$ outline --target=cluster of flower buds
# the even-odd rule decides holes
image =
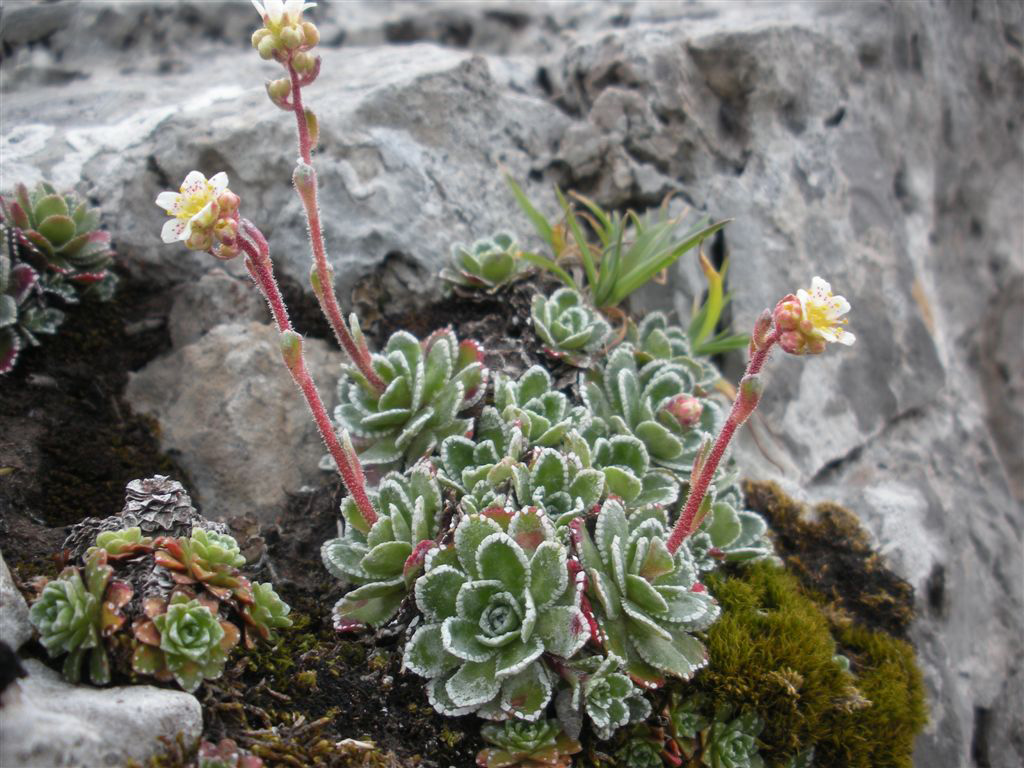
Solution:
[[[319,65],[318,57],[309,52],[320,40],[319,31],[313,23],[302,19],[302,14],[306,9],[314,7],[315,3],[306,3],[301,0],[253,0],[253,4],[263,19],[264,25],[252,34],[252,44],[264,60],[276,60],[293,68],[301,76],[307,76],[315,72]]]
[[[208,251],[222,260],[229,260],[238,255],[237,239],[239,223],[238,211],[240,198],[227,188],[228,178],[224,172],[217,173],[208,180],[200,171],[191,171],[178,192],[166,191],[157,196],[156,203],[172,217],[164,226],[161,233],[162,240],[166,243],[181,241],[191,250]]]
[[[830,284],[818,276],[812,280],[811,291],[800,289],[796,295],[790,294],[778,302],[773,313],[773,317],[780,347],[792,355],[819,354],[824,351],[826,343],[833,342],[850,345],[855,341],[855,336],[844,329],[847,320],[844,316],[851,308],[845,297],[833,295]]]

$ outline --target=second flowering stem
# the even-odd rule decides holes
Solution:
[[[302,347],[302,337],[293,329],[272,269],[267,241],[257,227],[243,218],[237,243],[246,255],[245,265],[269,305],[280,334],[282,355],[292,377],[302,393],[312,414],[320,435],[337,466],[344,483],[368,525],[376,523],[377,515],[368,496],[362,467],[346,432],[342,435],[343,445],[335,432],[314,382],[306,367]]]

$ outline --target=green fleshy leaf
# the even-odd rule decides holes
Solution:
[[[403,657],[403,665],[418,675],[430,678],[439,677],[454,669],[459,665],[459,661],[444,649],[442,640],[441,625],[436,623],[420,626],[406,645]]]
[[[362,561],[363,568],[372,576],[383,578],[387,578],[400,573],[406,560],[412,554],[412,546],[406,541],[392,541],[380,544],[369,551]]]
[[[536,634],[543,640],[546,651],[562,658],[570,658],[581,649],[590,637],[589,624],[581,610],[573,606],[552,606],[539,613],[535,630]]]
[[[417,605],[428,619],[441,620],[456,615],[456,599],[461,587],[467,580],[465,574],[450,565],[441,565],[434,568],[418,578],[414,588]]]
[[[506,533],[494,533],[482,542],[476,554],[477,568],[482,579],[501,581],[508,591],[517,596],[522,594],[529,585],[529,563],[522,549]]]
[[[477,565],[476,554],[483,540],[494,533],[501,532],[500,526],[493,521],[480,515],[468,515],[457,527],[454,538],[455,542],[455,550],[461,565],[470,578],[475,579],[480,577]]]
[[[463,661],[484,662],[496,655],[494,649],[478,641],[477,637],[480,627],[472,620],[455,617],[449,617],[444,621],[441,631],[442,640],[445,650]]]
[[[501,687],[501,706],[503,710],[512,714],[519,719],[532,722],[538,719],[543,713],[551,699],[552,689],[551,681],[540,662],[534,662],[517,674],[505,679]]]
[[[478,706],[487,702],[497,696],[501,689],[501,683],[495,679],[495,673],[496,663],[494,659],[481,662],[466,662],[458,670],[446,683],[446,690],[453,704],[458,707]]]
[[[564,548],[559,544],[552,541],[545,541],[537,549],[530,563],[530,591],[537,609],[541,611],[556,601],[564,592],[568,583],[567,556]]]

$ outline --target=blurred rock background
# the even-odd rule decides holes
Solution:
[[[766,398],[738,453],[750,477],[775,479],[803,499],[839,501],[858,513],[895,569],[916,588],[919,617],[914,630],[929,688],[932,720],[916,749],[917,766],[1010,766],[1024,763],[1024,506],[1024,6],[1017,2],[693,2],[323,2],[309,14],[322,31],[323,74],[305,95],[321,119],[321,144],[316,157],[328,246],[343,303],[350,299],[370,322],[382,311],[430,302],[451,243],[510,229],[527,241],[532,233],[500,179],[505,168],[553,213],[552,184],[582,191],[608,207],[645,209],[672,193],[674,208],[734,219],[712,250],[731,259],[732,324],[746,331],[760,310],[819,273],[852,302],[856,346],[813,359],[779,361],[768,367]],[[163,440],[194,472],[204,503],[271,515],[285,492],[315,480],[320,449],[313,431],[267,411],[266,389],[290,387],[283,369],[266,364],[270,342],[252,322],[262,310],[239,289],[240,269],[159,242],[163,214],[152,202],[160,190],[176,188],[188,170],[227,171],[248,215],[267,232],[279,270],[304,286],[309,266],[304,221],[289,181],[295,153],[291,118],[268,104],[262,82],[280,74],[248,46],[258,18],[248,2],[6,1],[0,9],[0,190],[45,178],[87,194],[103,208],[125,270],[179,296],[171,321],[175,352],[140,371],[129,390],[135,406],[169,425]],[[651,286],[633,300],[634,309],[671,308],[686,317],[702,284],[694,260],[675,266],[667,286]],[[238,385],[221,415],[198,406],[224,401],[216,363],[247,338],[252,352],[230,358]],[[317,349],[320,388],[330,392],[338,353]],[[263,453],[259,487],[223,467],[247,466]]]

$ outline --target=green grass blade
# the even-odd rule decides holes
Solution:
[[[552,228],[546,217],[530,202],[521,188],[510,175],[506,174],[504,178],[517,202],[539,235],[554,252],[555,247]]]
[[[552,272],[554,274],[567,285],[574,288],[576,287],[575,282],[569,273],[552,260],[539,254],[531,252],[519,252],[519,257],[542,269]]]
[[[558,199],[563,208],[567,223],[578,248],[590,291],[593,296],[598,282],[598,276],[589,245],[583,233],[576,215],[571,205],[562,193],[556,188]]]

